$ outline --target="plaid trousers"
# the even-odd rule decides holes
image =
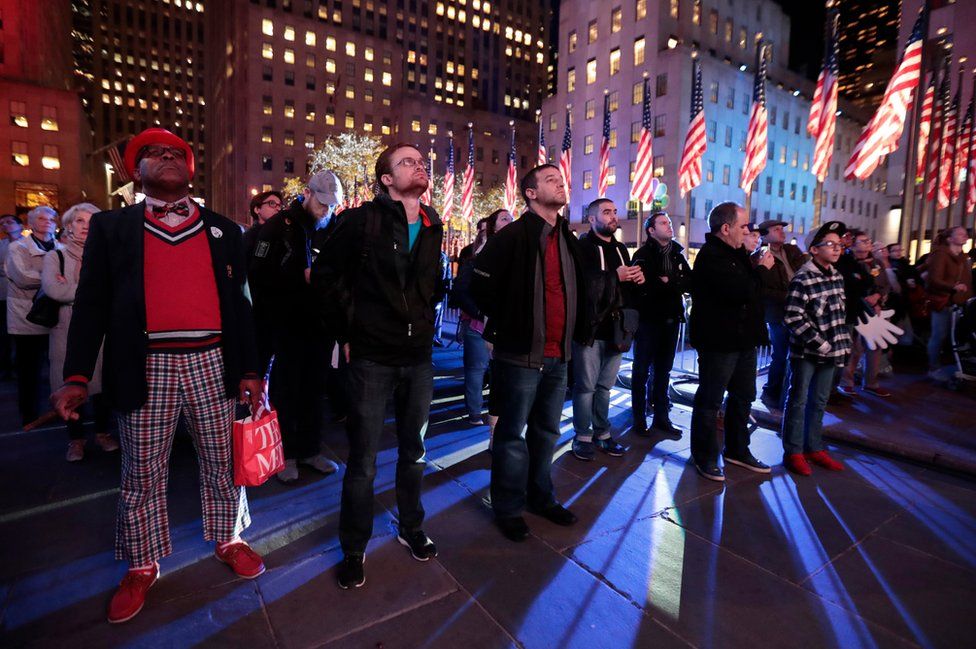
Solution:
[[[119,416],[119,425],[122,454],[122,476],[115,542],[115,557],[134,566],[145,565],[170,554],[172,550],[166,501],[169,461],[175,432],[181,412],[189,426],[199,461],[204,534],[205,540],[220,542],[231,540],[250,524],[245,490],[234,485],[233,476],[231,433],[234,413],[234,399],[225,397],[222,352],[218,349],[198,352],[180,353],[149,353],[147,359],[148,398],[144,406]]]

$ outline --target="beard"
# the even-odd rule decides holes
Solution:
[[[618,228],[617,224],[595,224],[594,227],[598,234],[605,237],[611,237],[615,233]]]

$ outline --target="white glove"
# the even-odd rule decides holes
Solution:
[[[880,315],[870,314],[861,315],[854,329],[863,337],[869,349],[874,350],[878,348],[885,349],[891,344],[897,343],[898,337],[905,331],[887,320],[894,314],[894,310],[882,310]]]
[[[818,347],[817,352],[822,355],[825,355],[830,352],[832,348],[831,344],[827,340]]]

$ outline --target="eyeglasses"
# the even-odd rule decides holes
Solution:
[[[412,158],[408,157],[400,160],[393,166],[402,166],[409,169],[425,165],[424,160],[417,158]]]
[[[833,250],[841,249],[843,244],[836,242],[820,242],[822,243],[815,244],[814,247],[823,248],[827,248]]]
[[[273,209],[277,209],[282,207],[282,203],[276,200],[267,200],[259,204],[262,206],[267,206]]]
[[[158,158],[168,153],[176,158],[182,159],[186,159],[186,151],[181,148],[159,145],[150,145],[141,149],[140,154],[140,158]]]

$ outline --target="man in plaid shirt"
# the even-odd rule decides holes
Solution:
[[[843,250],[840,238],[847,229],[840,221],[830,221],[810,233],[805,243],[812,258],[796,272],[790,283],[785,304],[785,322],[790,334],[790,383],[784,409],[783,429],[784,463],[789,470],[806,477],[811,474],[810,463],[835,471],[843,470],[843,465],[832,458],[823,447],[821,433],[824,410],[838,369],[844,366],[851,352],[852,343],[849,326],[846,322],[844,278],[834,267]]]

